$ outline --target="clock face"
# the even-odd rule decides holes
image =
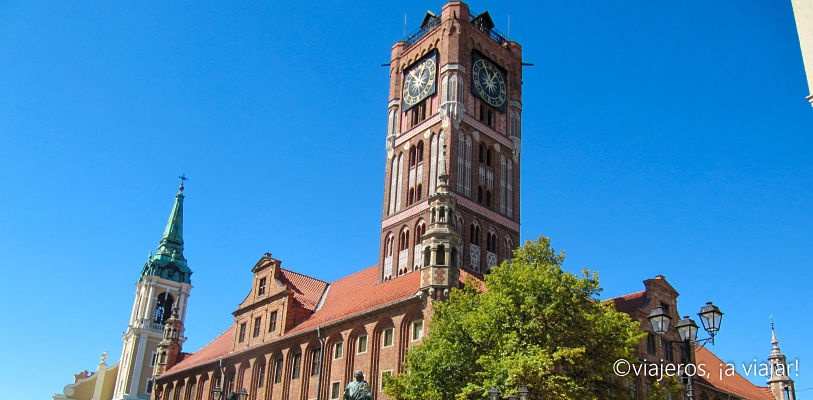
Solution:
[[[422,60],[405,71],[404,85],[403,90],[403,110],[405,111],[431,95],[435,93],[436,81],[436,55],[431,56]]]
[[[473,86],[472,88],[476,95],[490,105],[503,111],[505,110],[506,96],[506,83],[505,74],[502,69],[498,67],[487,59],[475,56],[472,68],[472,74]]]

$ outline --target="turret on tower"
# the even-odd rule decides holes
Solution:
[[[768,359],[770,370],[770,377],[767,382],[773,397],[777,400],[796,400],[795,394],[794,381],[790,378],[786,356],[780,350],[773,322],[771,322],[772,340],[771,339],[772,349],[771,354]]]
[[[184,339],[181,335],[183,331],[183,322],[179,317],[177,303],[173,308],[172,314],[164,325],[163,339],[158,344],[155,364],[153,372],[154,376],[160,375],[177,362],[182,346]]]
[[[462,243],[458,230],[454,223],[454,218],[456,207],[456,200],[448,190],[448,176],[445,166],[446,146],[443,147],[440,159],[439,185],[436,192],[429,197],[430,215],[429,228],[421,238],[423,251],[424,265],[421,271],[421,289],[426,291],[433,298],[446,298],[451,288],[456,286],[459,281],[460,249]]]

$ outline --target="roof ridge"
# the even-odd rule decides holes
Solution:
[[[233,325],[230,325],[229,327],[216,337],[208,343],[205,345],[200,348],[202,349],[210,345],[218,339],[233,329]],[[196,352],[191,352],[187,354],[193,354],[198,352],[196,350]]]
[[[629,298],[633,296],[638,295],[645,294],[646,292],[646,290],[641,290],[641,291],[630,293],[623,295],[610,298],[605,300],[605,301],[616,300],[616,299]]]
[[[317,278],[315,278],[311,276],[300,273],[284,268],[280,267],[280,270],[288,272],[304,277],[321,282],[322,283],[328,284],[330,283]]]
[[[378,264],[374,264],[374,265],[362,269],[353,273],[340,278],[330,283],[330,284],[334,284],[338,282],[343,280],[348,279],[362,273],[374,268],[378,268]]]

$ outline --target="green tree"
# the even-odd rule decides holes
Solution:
[[[550,246],[549,238],[540,237],[536,242],[529,241],[515,252],[512,262],[497,266],[485,278],[484,287],[478,287],[478,282],[469,282],[461,289],[452,290],[447,301],[434,303],[429,331],[422,344],[410,350],[407,356],[404,373],[386,380],[385,392],[394,400],[451,400],[485,399],[491,387],[496,386],[504,397],[524,384],[530,389],[532,399],[623,399],[631,396],[623,381],[615,376],[611,367],[617,359],[634,360],[633,348],[641,337],[637,323],[624,313],[616,311],[612,302],[601,302],[598,298],[600,290],[597,273],[583,270],[581,276],[563,271],[564,253],[557,254]]]

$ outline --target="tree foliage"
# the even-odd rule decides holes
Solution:
[[[641,336],[637,323],[624,313],[616,311],[612,303],[599,301],[600,288],[597,273],[585,270],[579,275],[563,271],[564,253],[557,254],[547,238],[541,237],[536,241],[529,241],[515,252],[513,260],[496,267],[485,278],[484,288],[478,288],[477,282],[469,282],[461,289],[452,290],[447,301],[435,302],[427,335],[422,344],[408,351],[404,373],[387,380],[385,391],[391,398],[401,400],[486,399],[489,388],[496,386],[504,397],[524,384],[530,389],[532,399],[622,399],[630,397],[630,392],[612,370],[613,362],[621,358],[634,361],[633,348]]]

